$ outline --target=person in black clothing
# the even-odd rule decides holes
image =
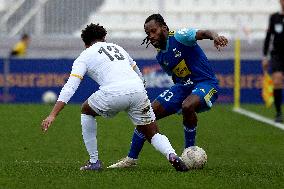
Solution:
[[[268,57],[268,53],[271,40],[273,36],[273,47],[271,51],[271,56],[270,63],[272,74],[272,78],[274,86],[274,102],[276,110],[276,114],[275,121],[278,122],[283,122],[281,107],[282,101],[282,92],[284,72],[284,0],[280,0],[281,8],[281,12],[277,12],[271,15],[270,14],[269,25],[264,43],[264,46],[263,51],[264,57],[262,61],[263,71],[267,73],[269,65]]]

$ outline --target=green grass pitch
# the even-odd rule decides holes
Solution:
[[[52,107],[48,105],[1,105],[0,107],[0,188],[104,188],[214,188],[284,188],[284,131],[232,112],[232,105],[216,105],[211,111],[199,114],[199,123],[196,144],[206,150],[208,157],[208,162],[203,170],[194,170],[184,173],[176,172],[162,155],[154,150],[152,146],[147,143],[140,155],[139,165],[135,168],[118,170],[111,170],[105,169],[100,172],[83,172],[78,169],[89,159],[81,137],[80,114],[80,105],[67,105],[46,134],[41,133],[40,126],[41,120],[48,114]],[[133,126],[125,113],[121,113],[112,119],[97,118],[98,124],[98,135],[99,157],[103,162],[105,167],[127,155],[133,130]],[[167,135],[178,154],[182,154],[183,144],[182,116],[174,115],[159,121],[161,132]],[[268,110],[259,105],[250,105],[246,107],[269,117],[273,116],[273,109]]]

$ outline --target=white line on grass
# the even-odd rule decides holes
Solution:
[[[266,123],[273,126],[278,128],[284,130],[284,124],[278,123],[277,123],[273,120],[262,116],[253,112],[240,108],[234,108],[233,111],[246,116],[261,122]]]

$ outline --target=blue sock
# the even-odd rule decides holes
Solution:
[[[128,156],[129,157],[134,159],[138,159],[138,156],[143,147],[145,141],[146,141],[145,137],[141,132],[140,134],[136,128],[135,127],[134,133],[132,139],[130,150]]]
[[[185,148],[187,148],[191,146],[194,146],[195,144],[196,128],[197,127],[195,127],[191,129],[185,126],[184,125],[184,130],[185,144]]]

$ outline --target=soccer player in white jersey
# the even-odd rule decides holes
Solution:
[[[136,126],[137,130],[145,135],[146,139],[153,145],[155,149],[165,155],[174,168],[178,171],[187,171],[185,164],[176,154],[167,137],[159,133],[158,127],[156,123],[154,113],[144,87],[144,81],[141,73],[135,62],[123,48],[115,44],[105,42],[105,37],[107,32],[103,27],[98,24],[89,24],[82,32],[81,37],[85,44],[86,48],[74,62],[70,76],[67,82],[62,89],[55,105],[47,118],[42,121],[42,130],[46,132],[60,112],[68,102],[77,89],[84,75],[87,74],[100,85],[99,90],[92,94],[83,104],[81,110],[81,122],[83,139],[90,158],[87,164],[79,169],[84,170],[101,170],[102,164],[98,157],[97,140],[97,129],[96,116],[111,117],[115,115],[120,111],[124,111],[128,112],[129,117]]]

